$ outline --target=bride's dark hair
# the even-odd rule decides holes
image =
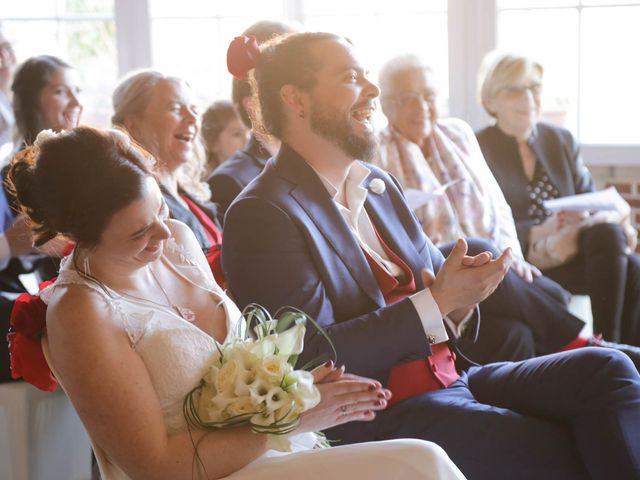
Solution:
[[[64,234],[86,248],[98,243],[103,231],[113,214],[141,196],[145,179],[151,175],[149,168],[150,158],[142,149],[132,143],[124,132],[105,132],[88,127],[79,127],[39,142],[23,150],[14,157],[8,176],[9,188],[14,191],[23,211],[29,216],[33,224],[34,244],[39,247],[59,234]]]

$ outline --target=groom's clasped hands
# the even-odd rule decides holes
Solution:
[[[422,278],[426,288],[429,288],[443,316],[447,316],[456,322],[465,317],[469,311],[486,298],[494,291],[503,279],[509,269],[512,262],[512,254],[510,248],[505,249],[497,259],[492,259],[491,252],[483,252],[474,256],[467,256],[467,242],[463,239],[459,239],[451,252],[444,262],[437,275],[428,270],[422,270]]]

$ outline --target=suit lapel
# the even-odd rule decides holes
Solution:
[[[364,292],[379,306],[385,306],[384,299],[375,278],[363,253],[361,248],[335,204],[317,175],[296,152],[284,144],[281,151],[276,158],[275,167],[280,175],[296,185],[289,193],[304,210],[309,218],[313,222]]]
[[[395,210],[387,197],[386,193],[380,194],[376,194],[369,191],[365,205],[368,214],[376,229],[388,247],[406,263],[411,269],[415,273],[426,267],[432,267],[425,264],[424,259],[420,256],[399,219],[394,213]],[[416,279],[417,285],[421,285],[421,277],[416,274]],[[369,177],[363,186],[368,187],[368,183],[373,178]]]

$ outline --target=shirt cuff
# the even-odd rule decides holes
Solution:
[[[4,234],[0,234],[0,271],[6,268],[11,258],[11,254],[8,240]]]
[[[423,327],[425,334],[430,345],[444,342],[449,339],[446,329],[443,322],[443,317],[436,302],[429,289],[424,289],[414,294],[409,297],[413,305],[417,312]]]
[[[472,308],[464,318],[457,323],[455,322],[447,316],[444,317],[444,320],[451,331],[456,338],[460,338],[464,333],[474,314],[476,309]]]

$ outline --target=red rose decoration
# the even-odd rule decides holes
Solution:
[[[227,62],[228,70],[237,80],[241,80],[245,78],[248,71],[254,68],[260,55],[260,51],[255,36],[242,36],[235,37],[229,46],[227,53]]]
[[[22,378],[42,390],[52,391],[56,388],[57,383],[47,363],[42,350],[40,339],[46,324],[46,315],[47,305],[37,296],[24,293],[16,300],[12,310],[10,319],[11,329],[7,336],[11,358],[11,374],[14,379]],[[52,281],[41,283],[40,289],[46,288]]]
[[[65,246],[62,252],[62,256],[65,257],[69,255],[73,252],[73,250],[75,247],[75,242],[73,242],[69,241]],[[41,289],[43,288],[41,285]]]

